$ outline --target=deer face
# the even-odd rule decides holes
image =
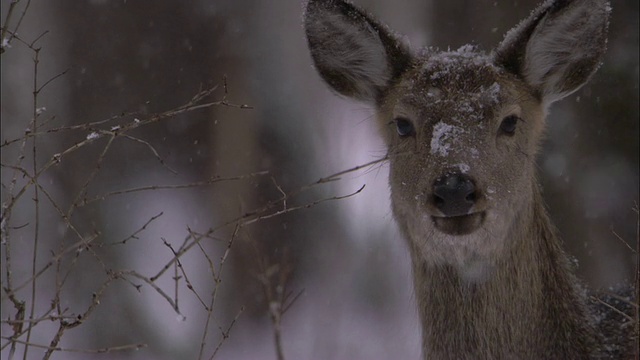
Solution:
[[[543,110],[540,101],[526,84],[493,63],[489,57],[466,47],[454,52],[426,54],[408,70],[380,101],[377,116],[387,143],[390,160],[390,184],[393,209],[401,227],[422,253],[435,263],[464,262],[474,259],[487,259],[504,248],[510,224],[514,223],[516,214],[529,202],[534,178],[534,158],[543,127]]]
[[[339,0],[309,0],[305,17],[305,27],[311,53],[317,70],[330,87],[340,94],[372,104],[376,108],[378,121],[387,145],[390,164],[390,183],[393,212],[401,230],[416,253],[432,265],[455,265],[470,277],[483,273],[503,251],[526,236],[524,222],[536,187],[534,159],[544,126],[545,113],[549,105],[575,91],[586,82],[596,69],[605,50],[608,6],[605,0],[547,1],[506,35],[502,43],[488,56],[467,45],[455,52],[439,52],[429,49],[416,56],[375,19],[349,3]]]

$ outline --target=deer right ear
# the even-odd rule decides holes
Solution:
[[[394,79],[398,77],[408,66],[411,61],[411,55],[407,48],[390,33],[385,27],[374,20],[367,14],[350,3],[339,0],[310,0],[307,5],[304,21],[310,52],[318,72],[328,85],[342,95],[369,102],[375,102]]]

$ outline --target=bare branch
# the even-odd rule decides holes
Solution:
[[[243,226],[249,225],[259,221],[282,215],[290,212],[299,210],[303,209],[307,209],[324,202],[331,201],[340,200],[348,198],[356,195],[360,193],[364,189],[366,185],[362,185],[358,190],[349,194],[341,196],[336,196],[329,198],[320,199],[304,205],[289,208],[266,215],[262,215],[258,216],[253,219],[242,222]]]
[[[120,241],[104,244],[107,245],[118,245],[122,244],[122,245],[126,244],[128,240],[133,239],[138,239],[137,235],[143,231],[154,221],[162,216],[163,216],[164,212],[160,212],[160,213],[156,215],[151,217],[143,226],[130,235],[124,239]]]
[[[180,311],[175,301],[150,279],[140,274],[133,270],[123,271],[119,273],[122,275],[128,275],[139,279],[143,281],[153,288],[156,292],[164,298],[171,306],[176,313],[184,318],[184,315]]]
[[[98,354],[115,352],[119,351],[138,350],[147,347],[147,344],[142,343],[113,346],[105,348],[93,349],[79,349],[73,348],[53,347],[45,345],[30,343],[26,341],[12,339],[11,341],[21,344],[28,345],[35,348],[45,349],[52,352],[57,351],[65,352],[88,353],[93,353]],[[3,336],[2,339],[10,339]]]
[[[172,190],[208,186],[218,182],[242,180],[260,176],[267,175],[268,171],[262,171],[260,172],[252,173],[247,175],[243,175],[231,177],[215,177],[205,181],[193,182],[193,183],[177,185],[156,185],[133,188],[109,192],[92,198],[86,199],[80,204],[83,206],[97,201],[101,201],[112,196],[146,191],[155,190]]]
[[[244,311],[244,307],[241,307],[240,309],[233,320],[227,328],[227,330],[222,332],[222,337],[215,349],[213,353],[209,359],[213,359],[215,357],[225,340],[229,338],[231,330],[237,321],[240,316]]]

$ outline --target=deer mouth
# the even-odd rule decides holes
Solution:
[[[485,211],[457,216],[439,217],[441,216],[432,216],[432,219],[437,229],[444,233],[451,235],[466,235],[472,233],[480,227],[484,221],[485,217]]]

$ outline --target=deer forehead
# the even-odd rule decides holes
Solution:
[[[414,68],[406,73],[397,86],[391,111],[403,113],[412,112],[414,117],[438,119],[445,117],[468,121],[478,122],[492,115],[503,103],[507,92],[501,84],[505,75],[503,71],[492,63],[489,57],[482,54],[456,51],[430,54],[426,55],[416,62]]]

